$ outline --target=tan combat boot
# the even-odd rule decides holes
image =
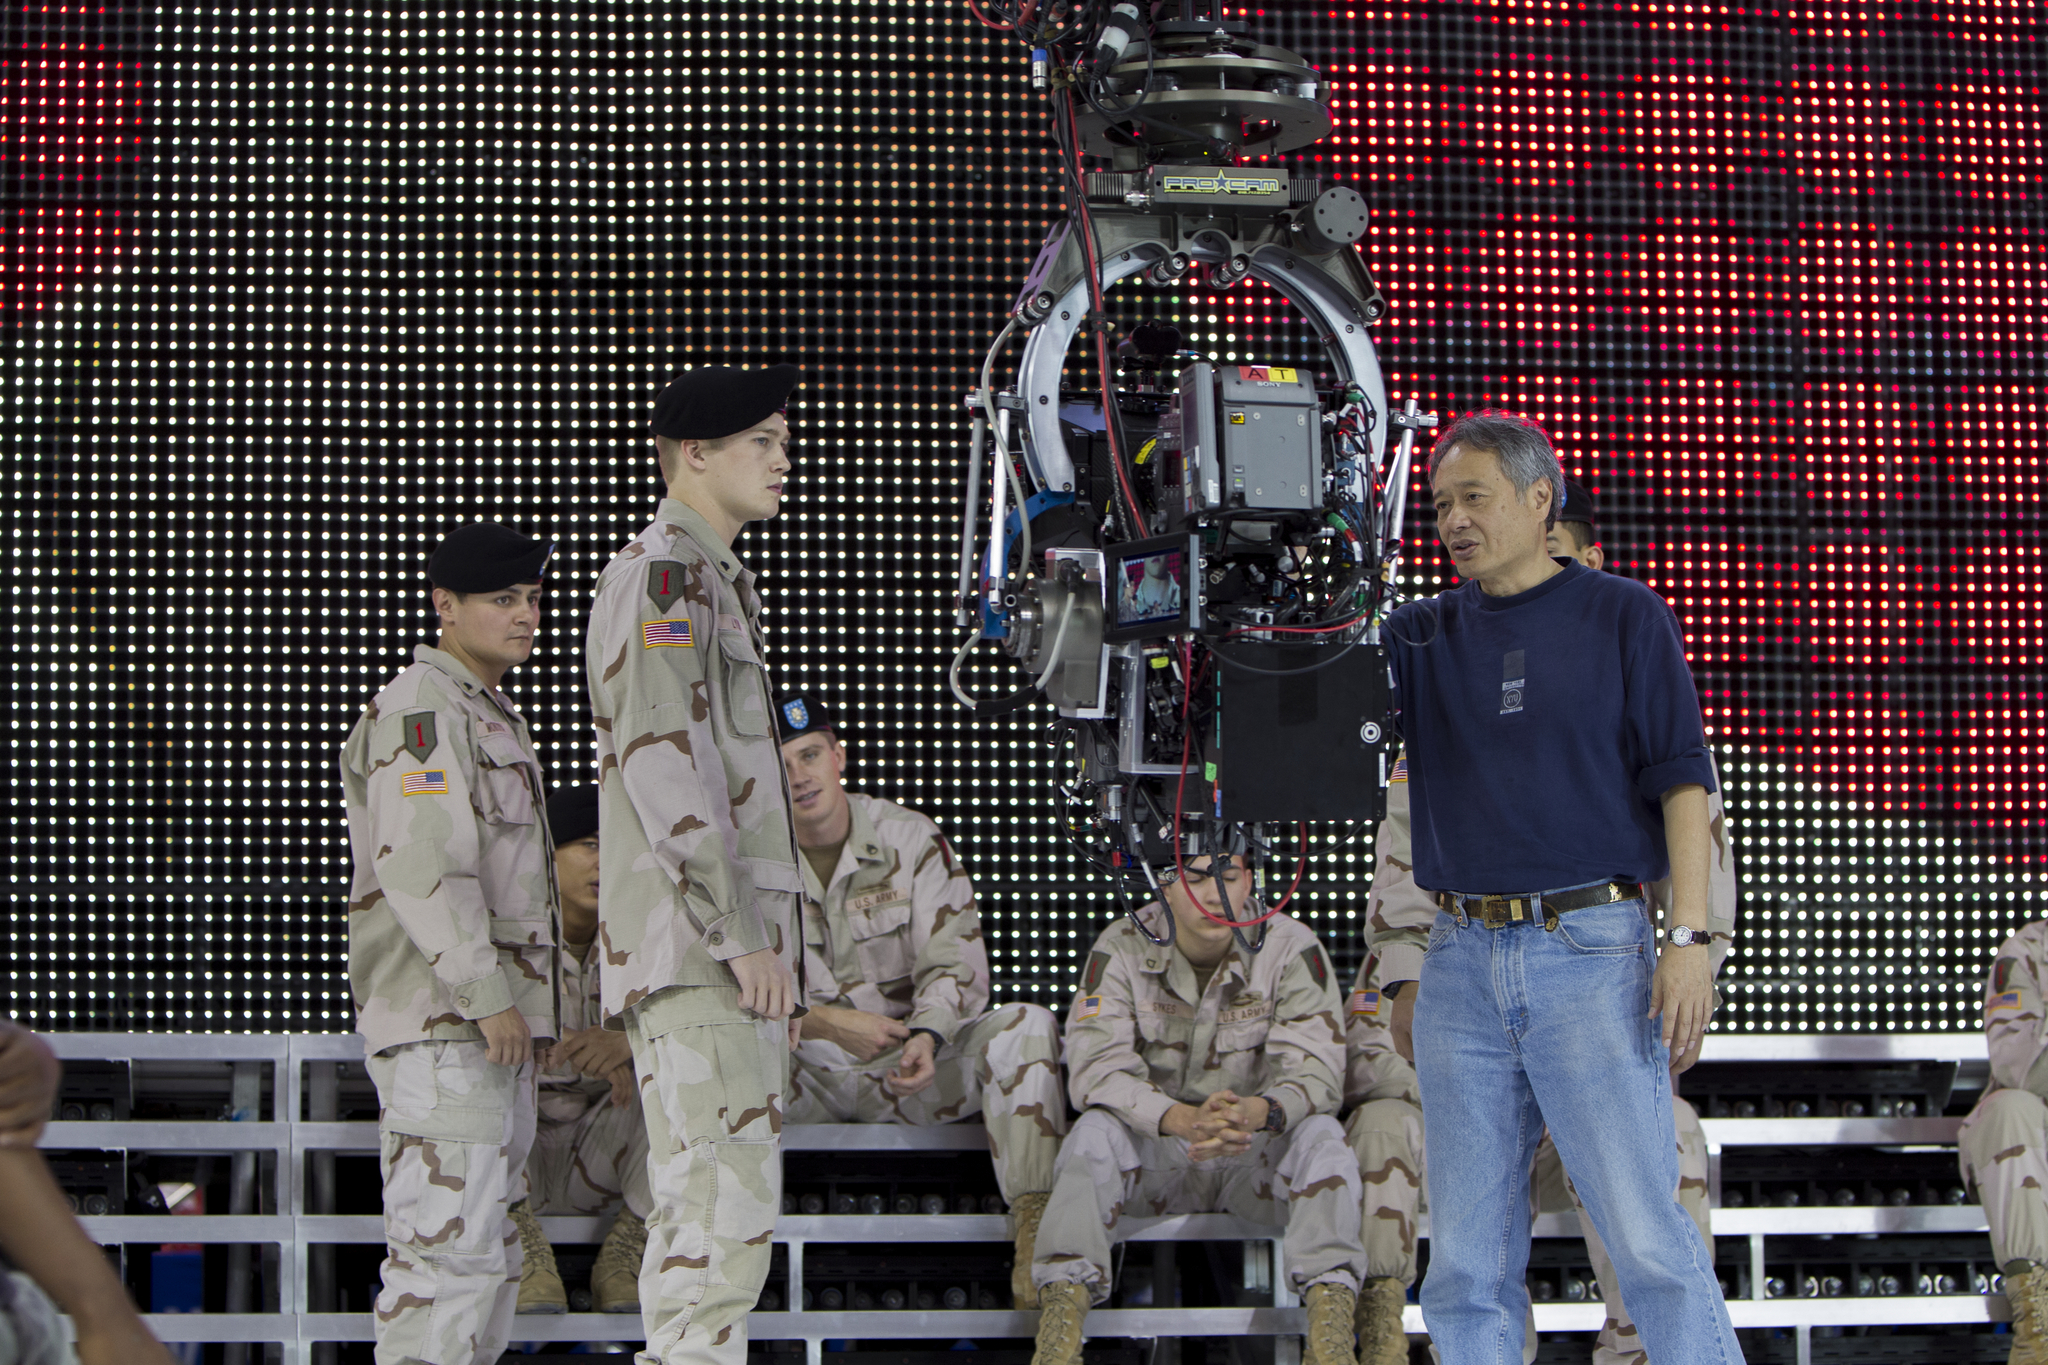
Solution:
[[[1032,1365],[1079,1365],[1082,1359],[1083,1325],[1092,1299],[1087,1285],[1064,1281],[1045,1286],[1040,1292],[1040,1316]]]
[[[2048,1365],[2048,1268],[2036,1262],[2016,1260],[2007,1264],[2003,1273],[2004,1291],[2011,1308],[2012,1341],[2007,1365]]]
[[[1039,1307],[1039,1294],[1032,1281],[1032,1265],[1038,1228],[1049,1199],[1049,1193],[1036,1192],[1018,1195],[1011,1205],[1015,1250],[1012,1277],[1013,1306],[1020,1311]]]
[[[552,1249],[527,1201],[523,1200],[511,1206],[508,1211],[519,1232],[523,1255],[523,1266],[516,1309],[518,1314],[562,1314],[567,1312],[567,1298]]]
[[[645,1223],[629,1210],[621,1208],[607,1235],[593,1266],[591,1284],[595,1309],[602,1313],[639,1313],[640,1309],[638,1286],[647,1236]]]
[[[1346,1285],[1323,1283],[1310,1286],[1303,1297],[1307,1313],[1307,1329],[1303,1365],[1358,1365],[1353,1336],[1358,1295]]]
[[[1359,1365],[1408,1365],[1409,1347],[1402,1320],[1406,1299],[1405,1287],[1394,1277],[1379,1277],[1366,1280],[1357,1302],[1355,1321],[1358,1343]]]

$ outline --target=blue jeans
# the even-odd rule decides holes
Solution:
[[[1714,1274],[1712,1250],[1675,1198],[1678,1175],[1666,1049],[1659,1021],[1646,1018],[1655,956],[1651,924],[1641,899],[1566,912],[1551,932],[1538,919],[1495,930],[1439,912],[1422,967],[1414,1026],[1415,1059],[1424,1114],[1431,1230],[1429,1267],[1419,1295],[1428,1329],[1445,1365],[1515,1365],[1522,1360],[1532,1158],[1547,1123],[1560,1157],[1613,1260],[1619,1290],[1655,1365],[1733,1364],[1743,1359]]]

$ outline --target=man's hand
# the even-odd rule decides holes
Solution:
[[[899,1064],[885,1075],[884,1085],[891,1093],[900,1097],[917,1093],[932,1084],[936,1077],[934,1040],[929,1033],[915,1033],[904,1043]]]
[[[624,1107],[632,1102],[637,1084],[637,1079],[629,1059],[626,1064],[613,1070],[604,1077],[611,1084],[610,1102],[613,1107]]]
[[[62,1069],[50,1048],[30,1031],[10,1021],[0,1020],[0,1147],[32,1148],[42,1133],[60,1088]]]
[[[596,1027],[572,1032],[548,1048],[548,1065],[555,1069],[572,1069],[585,1076],[607,1078],[622,1065],[631,1071],[631,1046],[624,1034]]]
[[[1269,1102],[1262,1097],[1242,1098],[1227,1089],[1210,1095],[1199,1108],[1193,1110],[1190,1158],[1198,1162],[1218,1157],[1239,1155],[1249,1150],[1255,1134],[1261,1130],[1266,1120]]]
[[[1398,995],[1392,999],[1393,1009],[1390,1027],[1395,1048],[1398,1054],[1412,1066],[1414,1061],[1413,1026],[1416,1009],[1416,1000],[1419,993],[1419,983],[1409,982]]]
[[[1689,1050],[1673,1055],[1670,1071],[1675,1086],[1676,1079],[1695,1064],[1698,1060],[1702,1049],[1704,1040],[1702,1035]]]
[[[78,1321],[75,1348],[80,1365],[173,1365],[173,1360],[166,1348],[130,1310],[110,1323]]]
[[[727,964],[733,971],[740,987],[739,1006],[763,1018],[778,1020],[790,1018],[796,1007],[795,979],[789,967],[770,949],[762,949],[729,959]]]
[[[484,1032],[488,1060],[493,1063],[518,1068],[530,1060],[533,1054],[532,1038],[524,1017],[515,1006],[476,1021]]]
[[[1662,1017],[1662,1040],[1672,1053],[1674,1070],[1682,1070],[1680,1059],[1689,1067],[1697,1057],[1714,1005],[1707,949],[1703,946],[1673,947],[1667,945],[1659,959],[1653,980],[1648,1018]]]
[[[792,1053],[796,1052],[804,1033],[804,1021],[808,1016],[797,1016],[793,1014],[787,1021],[787,1040],[788,1050]]]
[[[912,1037],[907,1025],[882,1015],[842,1006],[813,1006],[802,1020],[802,1036],[835,1043],[864,1063],[904,1043]]]

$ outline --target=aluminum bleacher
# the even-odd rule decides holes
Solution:
[[[83,1216],[88,1232],[106,1246],[217,1245],[228,1247],[226,1311],[148,1315],[165,1341],[231,1343],[229,1365],[248,1360],[248,1344],[271,1344],[284,1365],[302,1365],[334,1354],[322,1344],[371,1341],[371,1314],[337,1310],[335,1264],[341,1249],[381,1245],[381,1220],[373,1213],[337,1213],[336,1160],[377,1150],[375,1123],[341,1120],[342,1072],[352,1066],[360,1090],[361,1050],[355,1035],[45,1035],[66,1063],[127,1064],[138,1078],[210,1076],[183,1086],[206,1092],[216,1119],[73,1118],[50,1123],[41,1145],[51,1152],[216,1158],[228,1164],[229,1208],[199,1216],[119,1212]],[[1950,1293],[1934,1273],[1890,1293],[1809,1292],[1778,1247],[1822,1247],[1821,1258],[1846,1265],[1881,1236],[1982,1236],[1986,1227],[1980,1207],[1948,1204],[1723,1207],[1723,1171],[1749,1149],[1933,1154],[1954,1147],[1956,1116],[1712,1117],[1707,1120],[1715,1230],[1736,1327],[1786,1332],[1799,1365],[1811,1359],[1815,1333],[1839,1327],[1985,1324],[2006,1320],[2006,1301],[1966,1280]],[[751,1316],[751,1338],[801,1347],[808,1365],[819,1365],[828,1342],[867,1339],[896,1341],[1029,1340],[1036,1316],[1002,1306],[804,1307],[809,1248],[1006,1247],[1010,1233],[1003,1213],[790,1213],[778,1224],[774,1309]],[[1239,1243],[1247,1288],[1269,1291],[1270,1306],[1182,1307],[1168,1303],[1100,1309],[1089,1318],[1090,1338],[1166,1339],[1253,1336],[1276,1339],[1280,1361],[1296,1359],[1304,1318],[1287,1285],[1275,1231],[1218,1214],[1145,1221],[1133,1241]],[[1803,1036],[1715,1035],[1708,1040],[1702,1063],[1811,1064],[1953,1063],[1958,1093],[1981,1089],[1987,1065],[1980,1035]],[[924,1130],[848,1125],[788,1128],[783,1141],[789,1154],[963,1153],[983,1149],[983,1134],[973,1125]],[[638,1316],[573,1313],[518,1319],[517,1338],[539,1342],[638,1342]],[[1597,1332],[1604,1312],[1596,1298],[1535,1304],[1540,1333]],[[600,1241],[602,1219],[542,1219],[558,1248]],[[1576,1239],[1576,1216],[1547,1212],[1536,1221],[1538,1239]],[[1729,1238],[1746,1238],[1748,1255],[1729,1275]],[[1409,1306],[1408,1328],[1423,1331],[1419,1308]]]

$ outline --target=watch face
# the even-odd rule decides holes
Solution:
[[[1697,936],[1690,926],[1680,925],[1669,931],[1668,937],[1671,943],[1677,946],[1690,946],[1695,940]]]

